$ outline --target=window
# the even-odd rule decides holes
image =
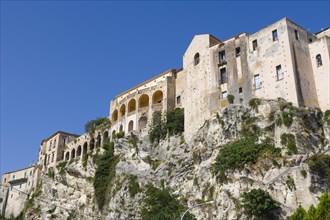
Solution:
[[[55,161],[54,160],[54,153],[53,151],[52,156],[51,162]]]
[[[255,51],[257,49],[258,45],[257,40],[255,40],[252,42],[253,46],[253,51]]]
[[[56,146],[56,138],[54,141],[53,147],[55,148]]]
[[[239,87],[239,93],[242,93],[242,87]]]
[[[225,51],[220,51],[219,54],[219,61],[225,61],[226,57],[225,56]]]
[[[24,173],[24,178],[26,178],[27,174],[27,172]]]
[[[278,36],[277,29],[273,30],[272,33],[273,41],[277,41],[278,40]]]
[[[32,176],[32,169],[30,172],[30,176]]]
[[[6,183],[6,178],[4,178],[4,183]]]
[[[227,83],[227,79],[226,68],[221,68],[220,71],[220,84],[222,84]]]
[[[294,29],[295,35],[296,40],[299,40],[299,37],[298,32],[299,31],[295,30]]]
[[[179,96],[177,96],[177,104],[181,104],[181,97]]]
[[[194,65],[198,65],[200,62],[200,58],[199,53],[196,53],[194,57]]]
[[[316,57],[316,59],[317,67],[322,66],[322,59],[320,54],[319,53]]]
[[[254,83],[255,89],[260,89],[261,87],[260,79],[259,74],[255,75],[254,76]]]
[[[283,74],[282,70],[281,65],[277,65],[279,66],[276,66],[277,80],[282,80],[283,78]]]
[[[313,41],[313,39],[311,38],[309,38],[309,42],[312,43]]]
[[[221,93],[221,97],[219,98],[223,99],[226,99],[227,97],[227,91],[224,91]]]
[[[49,146],[49,150],[51,150],[52,142],[53,141],[50,141]]]
[[[235,48],[235,51],[236,57],[240,56],[241,52],[240,51],[240,47],[236,47],[238,48]]]
[[[14,180],[15,179],[15,175],[13,175],[12,179]]]

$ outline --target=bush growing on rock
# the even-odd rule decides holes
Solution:
[[[242,196],[243,197],[242,201],[244,210],[244,212],[247,216],[256,218],[257,219],[273,219],[275,216],[275,212],[280,209],[279,205],[278,204],[275,200],[273,200],[269,193],[260,189],[252,189],[252,190],[248,192],[244,192]]]
[[[147,184],[146,196],[144,200],[144,205],[141,210],[141,216],[142,220],[167,220],[180,219],[181,214],[188,208],[181,204],[179,200],[173,195],[170,192],[167,188],[162,188],[162,189],[154,187],[152,184]],[[187,213],[184,218],[186,220],[192,220],[196,218],[190,213]]]
[[[316,154],[312,156],[306,161],[310,168],[310,170],[312,174],[316,174],[319,177],[321,181],[328,184],[328,187],[330,187],[330,155],[324,154]]]
[[[95,134],[94,133],[97,127],[102,126],[100,125],[107,126],[111,126],[111,122],[110,122],[109,118],[104,118],[100,117],[94,120],[88,121],[85,125],[85,133]]]

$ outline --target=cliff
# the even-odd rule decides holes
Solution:
[[[325,122],[321,111],[313,108],[296,108],[283,100],[271,101],[261,101],[256,99],[251,101],[249,107],[241,105],[229,105],[206,121],[192,139],[186,140],[180,135],[168,137],[156,144],[150,142],[148,136],[141,137],[134,133],[122,138],[116,139],[105,148],[100,148],[87,157],[61,164],[55,173],[41,178],[41,182],[34,195],[30,197],[22,214],[27,219],[141,219],[141,210],[146,207],[146,192],[150,184],[160,189],[168,189],[185,208],[207,201],[214,200],[213,204],[193,208],[190,213],[197,219],[246,219],[242,205],[242,194],[253,189],[261,189],[268,192],[274,200],[278,202],[280,209],[276,215],[283,220],[301,204],[306,210],[312,204],[316,205],[321,194],[330,189],[329,184],[320,173],[309,165],[313,155],[329,155],[328,143],[330,143],[330,124]],[[104,171],[99,168],[104,166]]]

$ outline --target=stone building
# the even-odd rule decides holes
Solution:
[[[62,161],[64,158],[65,145],[77,138],[79,135],[67,133],[68,132],[58,131],[52,135],[48,138],[42,141],[40,147],[39,151],[37,164],[39,169],[37,170],[44,173],[47,172],[49,168],[55,169],[56,165],[58,161]]]
[[[330,78],[329,69],[330,37],[330,28],[316,34],[312,34],[288,19],[284,18],[253,34],[243,33],[223,41],[209,34],[195,36],[183,56],[183,68],[179,70],[170,70],[115,97],[110,103],[110,117],[113,125],[112,132],[137,130],[139,132],[143,131],[150,119],[154,110],[166,110],[176,108],[184,108],[185,116],[185,136],[189,137],[199,129],[207,118],[216,111],[228,105],[227,95],[232,94],[235,98],[234,102],[246,104],[253,98],[275,99],[279,97],[283,98],[298,106],[314,106],[325,110],[330,108],[330,95],[329,84]],[[160,99],[162,108],[153,107]]]
[[[0,208],[0,214],[6,217],[17,216],[21,212],[24,207],[24,203],[31,193],[36,185],[34,173],[35,169],[35,165],[30,165],[29,167],[14,171],[3,174],[1,182],[0,193],[0,201],[1,199]]]

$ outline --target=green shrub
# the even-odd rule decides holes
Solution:
[[[274,213],[278,210],[280,209],[279,204],[274,200],[272,198],[269,193],[260,189],[252,189],[252,190],[248,192],[244,192],[242,196],[242,200],[244,211],[245,214],[250,217],[254,217],[257,219],[271,219],[275,217]]]
[[[88,156],[87,152],[83,154],[82,160],[82,164],[86,171],[87,165],[89,154]]]
[[[321,178],[322,182],[329,183],[330,181],[330,155],[324,154],[320,154],[320,153],[312,156],[308,159],[306,161],[310,168],[311,173],[315,174],[319,177]]]
[[[106,127],[110,127],[111,126],[111,122],[110,122],[109,118],[103,118],[99,117],[99,118],[90,121],[85,124],[85,133],[94,134],[97,127],[102,126]]]
[[[235,96],[231,94],[228,94],[227,97],[228,102],[231,104],[235,103],[234,102]]]
[[[286,184],[291,191],[296,190],[296,188],[294,180],[291,176],[287,176]]]
[[[124,137],[125,136],[125,132],[124,131],[120,131],[122,132],[118,132],[116,135],[116,138],[119,139]]]
[[[273,122],[275,118],[275,111],[274,111],[270,112],[270,113],[268,117],[268,120],[271,122]]]
[[[293,118],[291,113],[283,111],[281,115],[282,115],[283,123],[285,126],[289,128],[291,125],[293,121]]]
[[[52,167],[51,167],[49,168],[48,169],[48,177],[50,177],[50,178],[54,179],[55,175],[55,173]]]
[[[312,204],[310,207],[307,212],[300,206],[297,209],[292,215],[288,217],[288,220],[321,220],[330,219],[330,194],[326,192],[325,193],[324,192],[320,198],[320,201],[317,207],[315,208]]]
[[[155,143],[153,142],[159,143],[159,141],[165,138],[167,134],[172,135],[181,134],[184,130],[184,109],[180,109],[176,109],[167,111],[164,116],[160,111],[154,111],[153,116],[149,132],[148,131],[150,142]]]
[[[282,119],[279,115],[275,121],[275,125],[279,127],[281,127],[283,123]]]
[[[141,189],[138,182],[137,181],[137,176],[131,175],[129,178],[129,192],[131,197],[133,197],[138,193],[143,191]]]
[[[60,163],[59,164],[57,167],[58,171],[59,169],[59,174],[61,175],[65,174],[65,167],[67,163],[67,161],[64,161]]]
[[[307,177],[307,173],[306,170],[302,169],[300,172],[303,177],[306,178]]]
[[[328,124],[330,124],[330,110],[326,110],[324,113],[323,120],[325,122]]]
[[[244,168],[244,164],[252,164],[256,163],[259,157],[265,153],[268,153],[275,156],[279,155],[280,149],[275,148],[274,144],[268,140],[262,143],[256,143],[257,139],[252,137],[246,137],[225,145],[221,148],[216,158],[215,162],[212,166],[213,173],[218,177],[216,178],[222,182],[226,180],[225,173],[226,171],[231,170],[240,169]]]
[[[105,150],[104,154],[100,156],[95,159],[96,160],[97,168],[95,174],[94,181],[93,186],[94,184],[95,195],[96,201],[100,210],[102,211],[103,209],[104,204],[108,201],[108,197],[111,191],[112,182],[116,174],[115,172],[115,168],[118,162],[119,162],[119,158],[118,157],[114,155],[114,143],[112,142],[106,142],[103,144],[108,146],[102,146]]]
[[[260,99],[256,98],[254,98],[249,101],[249,106],[254,110],[257,112],[258,112],[258,106],[259,106],[261,102]]]
[[[290,155],[295,154],[299,153],[298,152],[296,144],[295,137],[293,134],[289,134],[283,133],[281,136],[281,143],[282,145],[287,147],[288,151],[289,156]]]
[[[180,219],[181,214],[187,210],[188,208],[180,203],[178,199],[170,193],[170,191],[166,188],[160,189],[155,187],[151,184],[147,184],[146,196],[144,200],[144,205],[140,210],[142,220],[167,220]],[[192,214],[188,213],[184,217],[185,220],[189,220],[196,219]]]

